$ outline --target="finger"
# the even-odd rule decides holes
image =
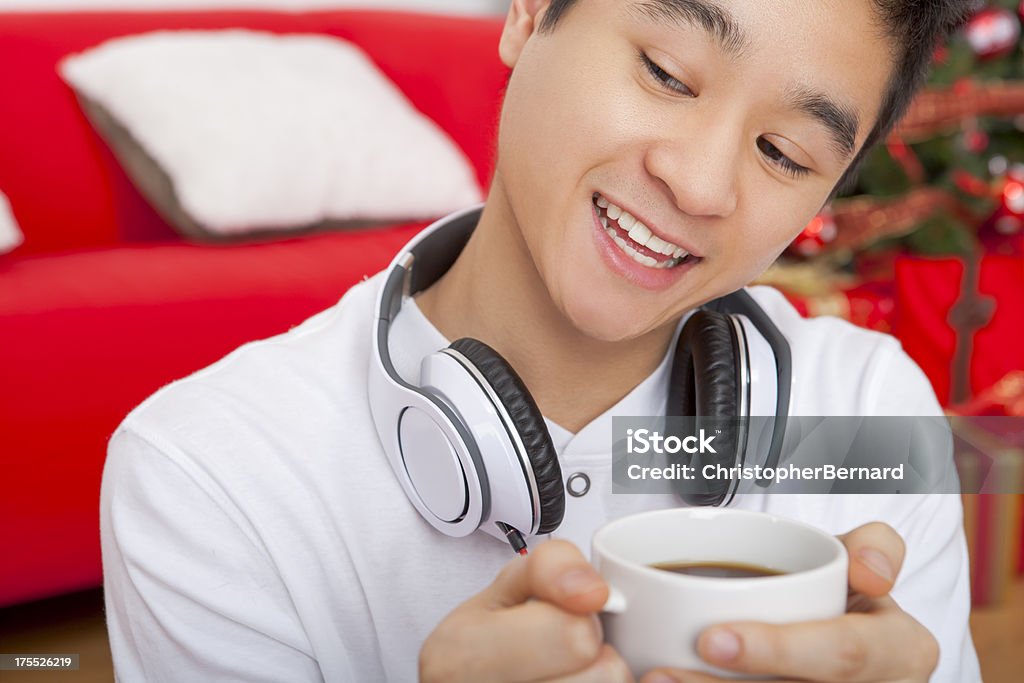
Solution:
[[[484,606],[494,609],[520,604],[530,598],[539,598],[576,614],[593,614],[600,610],[608,598],[608,586],[575,545],[565,541],[555,540],[540,544],[529,556],[517,558],[509,563],[494,582],[478,596]]]
[[[595,615],[579,616],[568,613],[544,601],[532,600],[509,608],[490,610],[465,604],[450,614],[428,637],[420,653],[421,679],[436,681],[492,681],[506,683],[537,680],[569,674],[588,668],[601,652],[602,640],[600,625]]]
[[[698,653],[709,663],[726,669],[762,675],[788,676],[819,681],[850,681],[903,680],[932,672],[937,660],[937,644],[929,632],[888,598],[878,599],[881,610],[871,614],[849,614],[830,620],[778,625],[748,622],[713,627],[703,632],[698,640]]]
[[[849,571],[849,585],[853,591],[872,597],[886,595],[891,589],[901,568],[905,554],[905,544],[899,534],[887,524],[875,522],[861,526],[839,537],[846,547],[850,558]]]
[[[491,612],[479,626],[474,638],[482,648],[489,650],[488,659],[495,665],[493,670],[514,672],[514,680],[537,680],[565,675],[584,670],[594,664],[601,653],[602,635],[600,624],[595,615],[581,616],[568,613],[553,605],[538,599],[516,606]]]
[[[698,672],[674,669],[656,669],[647,673],[641,678],[639,683],[732,683],[735,679],[724,679],[713,675]],[[771,679],[764,679],[750,680],[749,683],[764,683],[769,680],[773,683],[799,683],[798,681],[773,678]]]
[[[602,645],[599,657],[592,664],[582,671],[562,677],[549,679],[544,683],[631,683],[635,680],[625,662],[617,652],[610,645]]]

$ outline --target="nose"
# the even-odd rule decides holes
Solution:
[[[676,131],[659,138],[649,147],[645,157],[645,168],[650,175],[662,183],[676,205],[682,212],[695,217],[726,217],[734,212],[738,202],[737,181],[740,151],[738,141],[742,136],[722,120],[717,123],[695,127],[682,134]]]

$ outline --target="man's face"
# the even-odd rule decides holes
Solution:
[[[513,69],[502,114],[495,189],[503,194],[539,274],[557,307],[586,335],[608,341],[632,338],[658,328],[691,308],[743,286],[762,273],[819,210],[874,123],[891,67],[890,46],[867,0],[579,0],[548,34],[524,29],[518,46],[511,20],[502,43],[502,56]]]

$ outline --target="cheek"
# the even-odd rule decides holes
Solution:
[[[542,189],[565,185],[568,180],[577,180],[592,167],[620,159],[625,147],[637,138],[644,112],[638,102],[634,72],[629,69],[625,48],[609,48],[609,42],[593,31],[574,37],[561,35],[561,42],[545,38],[525,52],[516,66],[507,90],[499,131],[499,164],[507,177],[517,173],[525,176],[518,180]]]
[[[497,169],[513,210],[524,227],[535,223],[550,202],[548,197],[560,178],[564,181],[568,173],[566,148],[571,149],[575,132],[571,119],[559,108],[559,99],[553,99],[552,85],[544,70],[523,58],[517,65],[507,89],[499,126]]]
[[[806,205],[780,204],[768,202],[760,202],[748,213],[749,219],[744,222],[745,228],[737,231],[733,243],[734,253],[741,254],[745,269],[744,275],[748,281],[761,275],[776,259],[816,214],[816,208],[820,203],[815,194],[814,201],[807,201]]]

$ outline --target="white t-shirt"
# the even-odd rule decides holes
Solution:
[[[161,389],[127,416],[111,440],[102,483],[101,526],[107,618],[114,664],[120,680],[158,682],[415,681],[420,644],[449,611],[487,585],[513,556],[508,545],[480,532],[459,540],[437,533],[415,512],[389,467],[370,416],[366,389],[374,298],[383,278],[380,274],[351,288],[338,304],[280,336],[244,345],[214,365]],[[936,681],[978,682],[980,675],[968,628],[968,568],[958,495],[870,496],[757,495],[737,498],[733,506],[791,516],[837,534],[874,519],[888,522],[905,538],[908,554],[893,597],[937,636],[942,654]],[[802,319],[777,291],[759,286],[749,290],[791,342],[793,359],[793,415],[939,414],[939,408],[926,378],[891,337],[859,329],[834,318]],[[564,477],[585,471],[593,485],[582,498],[567,497],[564,522],[552,536],[571,540],[587,553],[592,532],[610,518],[642,510],[681,505],[673,495],[612,495],[611,416],[665,414],[670,357],[668,353],[657,370],[614,406],[574,435],[548,421]],[[398,372],[415,381],[421,358],[449,343],[410,300],[395,321],[390,345]]]

